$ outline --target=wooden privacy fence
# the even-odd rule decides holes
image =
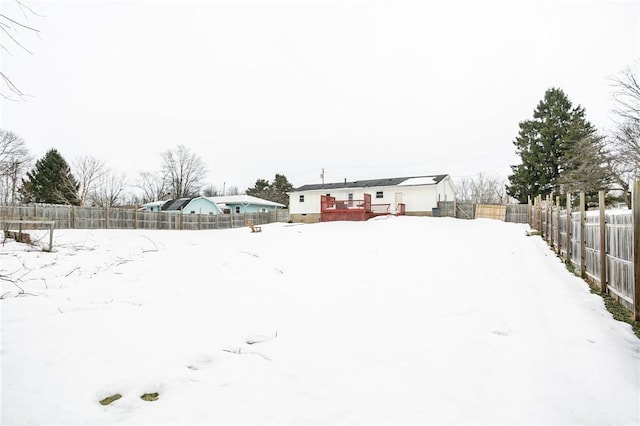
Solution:
[[[438,206],[440,216],[453,217],[463,219],[488,218],[502,220],[507,222],[522,223],[529,223],[529,206],[525,204],[510,204],[506,205],[490,204],[478,204],[471,202],[449,201],[439,201]]]
[[[289,222],[288,210],[279,210],[270,212],[233,214],[190,214],[140,211],[136,208],[82,207],[59,205],[20,205],[18,206],[0,206],[0,219],[11,220],[25,219],[54,221],[56,229],[154,229],[177,230],[196,230],[225,229],[243,227],[250,221],[257,225],[275,222]]]
[[[481,218],[498,220],[505,221],[506,213],[506,205],[495,205],[479,204],[476,209],[476,218]]]
[[[640,319],[640,182],[635,182],[633,196],[633,205],[631,210],[605,210],[605,191],[600,192],[598,210],[585,211],[585,194],[580,192],[580,208],[576,211],[572,210],[569,196],[565,208],[560,205],[559,196],[553,204],[550,196],[543,200],[539,196],[530,207],[530,226],[541,232],[543,238],[568,263],[574,265],[576,273],[598,286],[602,293],[609,294],[633,312],[636,322]]]

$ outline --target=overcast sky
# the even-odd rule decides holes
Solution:
[[[284,1],[143,1],[25,2],[44,18],[30,16],[26,22],[40,29],[40,38],[22,36],[22,43],[33,52],[32,56],[16,48],[2,54],[2,69],[29,97],[26,102],[2,101],[1,126],[21,136],[36,159],[55,146],[68,161],[87,154],[105,160],[114,171],[127,173],[133,183],[139,171],[159,170],[161,153],[182,143],[203,157],[209,169],[208,183],[248,188],[259,178],[273,179],[276,173],[285,174],[294,186],[319,182],[323,166],[326,182],[361,179],[447,173],[457,177],[482,173],[508,175],[509,165],[519,163],[513,144],[519,122],[528,119],[548,88],[561,87],[573,103],[585,106],[588,120],[603,131],[612,125],[610,78],[629,66],[637,66],[640,55],[640,1],[615,1],[405,1],[294,0]],[[2,0],[3,13],[17,15],[15,3]]]

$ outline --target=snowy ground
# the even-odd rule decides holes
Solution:
[[[106,231],[57,230],[54,253],[44,253],[9,241],[0,248],[0,275],[16,281],[26,294],[16,298],[19,288],[2,279],[1,424],[599,424],[640,424],[640,343],[627,324],[615,321],[583,281],[569,274],[539,237],[525,237],[525,226],[484,220],[466,221],[443,218],[391,217],[364,222],[303,225],[271,224],[255,235],[246,228],[216,231]],[[122,398],[105,407],[98,401],[117,392]],[[158,401],[142,401],[141,394],[159,392]]]

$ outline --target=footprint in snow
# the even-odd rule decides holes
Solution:
[[[240,347],[230,347],[228,348],[224,348],[223,351],[239,355],[256,355],[268,361],[272,361],[273,360],[269,357],[259,352],[253,351],[249,351]]]
[[[275,339],[277,336],[277,331],[272,335],[261,335],[263,334],[254,335],[250,336],[245,339],[245,342],[250,345],[266,342]]]
[[[272,361],[272,359],[262,353],[250,350],[247,350],[247,348],[239,347],[231,347],[223,348],[223,351],[240,355],[256,355],[268,361]],[[268,335],[258,334],[250,336],[245,339],[245,343],[248,345],[253,345],[269,341],[275,339],[277,336],[277,331],[272,335]]]
[[[212,363],[213,361],[213,357],[208,355],[204,355],[196,359],[192,362],[187,365],[186,367],[191,370],[199,370],[206,367]]]

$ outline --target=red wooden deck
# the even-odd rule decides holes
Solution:
[[[371,194],[364,193],[364,200],[336,200],[335,197],[324,195],[321,196],[321,222],[338,221],[364,221],[376,216],[386,215],[390,215],[390,204],[371,204]],[[398,204],[396,211],[396,215],[405,215],[405,204]]]

